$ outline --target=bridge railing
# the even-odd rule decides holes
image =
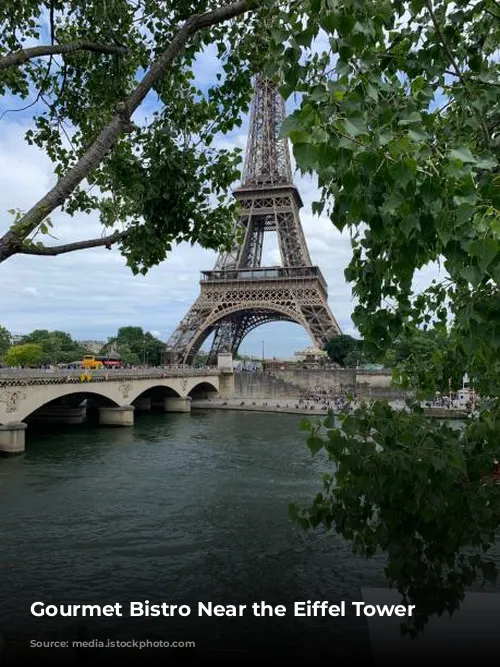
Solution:
[[[133,380],[175,377],[188,377],[213,376],[220,375],[221,371],[215,367],[207,367],[195,368],[188,366],[170,366],[163,368],[127,369],[104,369],[94,370],[72,369],[0,369],[0,386],[19,384],[50,384],[92,382],[101,382],[121,380]]]

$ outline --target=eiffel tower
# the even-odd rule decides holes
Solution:
[[[251,110],[250,128],[241,186],[232,193],[240,204],[240,214],[235,226],[235,240],[231,251],[220,254],[212,271],[202,271],[199,296],[168,341],[166,352],[166,363],[192,364],[197,353],[208,336],[215,332],[207,363],[216,365],[218,353],[229,352],[235,355],[244,337],[259,325],[275,321],[287,321],[303,325],[317,348],[323,348],[330,339],[341,331],[327,303],[327,285],[320,269],[312,264],[300,220],[299,209],[304,205],[293,181],[288,143],[286,139],[279,139],[278,134],[285,115],[285,105],[275,85],[263,76],[257,76],[255,84],[255,94]],[[263,267],[261,263],[264,234],[272,231],[277,233],[282,266]]]

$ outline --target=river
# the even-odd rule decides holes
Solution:
[[[139,415],[133,429],[73,427],[29,435],[24,456],[0,460],[1,605],[0,630],[6,637],[70,635],[81,631],[82,619],[34,619],[28,610],[34,601],[56,604],[87,603],[100,604],[146,600],[196,606],[199,600],[224,604],[242,604],[263,601],[292,608],[294,600],[362,600],[359,586],[384,584],[382,558],[366,561],[352,557],[349,547],[336,534],[305,533],[287,518],[287,503],[293,500],[310,499],[321,489],[320,475],[327,467],[324,459],[311,457],[299,428],[300,416],[207,410],[184,414]],[[369,644],[365,622],[355,618],[301,619],[288,615],[284,618],[236,618],[84,619],[85,632],[111,637],[151,636],[174,640],[196,640],[208,648],[279,647],[279,642],[317,643],[318,632],[336,645],[338,653],[353,647],[363,652]]]

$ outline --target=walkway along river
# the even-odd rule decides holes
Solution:
[[[324,457],[311,458],[299,426],[302,416],[199,409],[190,414],[143,414],[132,429],[76,427],[29,434],[25,455],[0,460],[0,518],[1,546],[0,631],[9,646],[25,646],[28,639],[64,639],[80,637],[121,639],[142,638],[196,642],[196,652],[202,657],[214,650],[325,658],[370,653],[366,622],[349,609],[346,618],[294,618],[290,612],[284,618],[200,618],[195,614],[185,618],[32,618],[29,607],[37,600],[49,604],[114,604],[148,600],[152,603],[187,604],[196,610],[198,601],[237,605],[263,601],[292,609],[294,601],[327,600],[334,604],[362,600],[360,587],[385,585],[382,555],[368,561],[352,557],[349,546],[334,533],[305,533],[287,519],[287,504],[292,500],[309,500],[319,491],[321,474],[327,467]]]

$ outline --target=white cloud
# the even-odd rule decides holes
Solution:
[[[28,295],[34,296],[38,296],[39,294],[38,290],[35,287],[31,287],[27,286],[22,288],[22,293]]]

